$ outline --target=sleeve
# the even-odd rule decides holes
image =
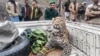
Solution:
[[[39,19],[43,14],[41,8],[39,8],[38,17]]]
[[[23,6],[21,9],[21,16],[24,17],[25,12],[25,8]]]
[[[46,8],[44,16],[45,19],[48,19],[49,15],[48,17],[48,10]]]
[[[91,4],[87,6],[87,9],[91,9],[93,5],[94,4]]]
[[[60,16],[59,15],[58,11],[55,12],[57,13],[56,16]]]
[[[89,17],[95,17],[95,16],[91,11],[92,5],[88,5],[86,9],[85,15]]]
[[[6,4],[6,9],[7,13],[11,14],[13,12],[10,11],[10,7],[8,1]]]
[[[19,16],[21,13],[21,6],[19,2],[16,2],[17,6],[17,11]]]

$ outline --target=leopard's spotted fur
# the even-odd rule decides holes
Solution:
[[[62,50],[61,56],[69,56],[71,52],[71,44],[69,42],[69,36],[68,32],[66,28],[65,21],[62,17],[56,17],[54,20],[53,18],[51,30],[50,29],[49,27],[47,31],[49,34],[49,36],[48,41],[45,46],[45,47],[49,49],[49,50],[53,48],[58,48]],[[44,55],[39,53],[39,55],[37,56],[44,56]]]
[[[53,20],[52,24],[53,24],[51,32],[48,33],[50,33],[50,37],[48,43],[47,41],[46,47],[50,49],[53,48],[58,48],[62,49],[62,53],[61,56],[69,56],[71,52],[71,46],[69,42],[69,36],[68,32],[66,28],[65,21],[62,17],[57,17],[54,19]]]

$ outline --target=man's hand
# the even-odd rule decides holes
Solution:
[[[96,16],[94,12],[95,11],[92,11],[88,8],[87,7],[85,14],[86,16],[91,17],[95,17]]]
[[[71,10],[71,12],[75,14],[77,12],[75,10]]]

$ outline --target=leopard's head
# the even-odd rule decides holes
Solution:
[[[65,29],[66,29],[65,21],[67,21],[62,17],[56,17],[55,19],[54,17],[52,24],[53,24],[53,28],[59,30],[61,32]]]

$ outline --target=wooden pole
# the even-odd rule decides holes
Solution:
[[[60,17],[61,15],[61,0],[58,0],[59,4],[59,8],[58,9]]]
[[[60,16],[63,16],[63,10],[62,5],[63,7],[62,2],[62,0],[59,0],[60,6]]]

